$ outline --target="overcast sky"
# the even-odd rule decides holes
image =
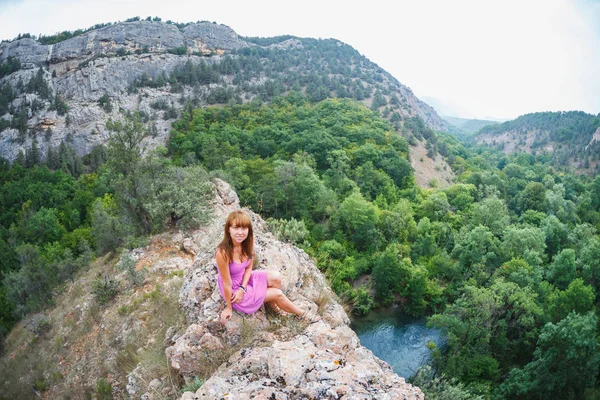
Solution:
[[[421,98],[440,101],[460,116],[471,118],[513,118],[526,113],[541,111],[580,110],[595,114],[600,113],[600,0],[374,0],[357,3],[347,1],[307,0],[296,2],[268,0],[191,1],[179,0],[146,1],[110,0],[0,0],[0,39],[12,39],[19,33],[46,34],[89,27],[98,23],[113,22],[135,16],[157,16],[179,22],[206,20],[228,25],[240,35],[265,37],[288,34],[301,37],[334,38],[345,42],[389,72]]]

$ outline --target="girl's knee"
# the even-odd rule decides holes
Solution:
[[[269,270],[268,275],[269,286],[278,286],[281,284],[282,276],[280,272],[278,271],[270,271]]]
[[[276,301],[281,300],[284,296],[283,292],[278,288],[269,287],[268,289],[267,287],[267,292],[266,301]]]

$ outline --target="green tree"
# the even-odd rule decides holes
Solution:
[[[497,237],[502,237],[502,236],[510,221],[507,208],[504,202],[496,197],[489,197],[475,204],[472,209],[470,220],[471,225],[474,226],[480,225],[488,227],[493,234]]]
[[[452,254],[458,258],[466,278],[473,276],[481,282],[487,280],[489,277],[502,261],[502,255],[500,249],[500,242],[487,227],[480,225],[466,233],[461,241],[455,247]]]
[[[414,237],[417,229],[413,216],[414,213],[409,201],[405,199],[402,199],[394,206],[392,210],[385,210],[381,211],[378,223],[378,229],[383,235],[387,243],[391,243],[395,242],[400,243],[406,243],[410,238]]]
[[[290,162],[277,161],[275,171],[280,189],[278,203],[282,206],[283,215],[299,218],[311,218],[317,221],[331,214],[337,202],[335,194],[329,189],[325,187],[312,167],[306,163]]]
[[[417,260],[421,257],[432,257],[438,250],[435,235],[432,228],[432,225],[428,217],[423,217],[416,226],[416,236],[412,248],[411,256],[413,260]]]
[[[506,281],[515,283],[522,287],[526,287],[528,286],[534,288],[542,279],[541,273],[538,268],[534,268],[524,260],[520,258],[514,258],[504,264],[496,270],[495,275],[504,278]]]
[[[467,211],[470,205],[474,203],[475,196],[476,192],[476,187],[471,184],[454,184],[445,190],[449,204],[457,211]]]
[[[152,171],[142,170],[143,139],[146,133],[145,127],[140,120],[139,115],[137,114],[125,121],[108,121],[107,128],[112,132],[109,142],[107,153],[108,157],[107,165],[111,173],[115,190],[115,200],[121,210],[123,210],[135,227],[145,233],[150,233],[152,228],[150,216],[144,201],[150,189],[142,177]]]
[[[91,219],[92,231],[96,247],[96,253],[101,254],[117,250],[124,242],[126,238],[134,234],[130,225],[122,221],[118,213],[118,208],[112,195],[105,195],[103,199],[99,199],[95,201],[92,207]]]
[[[577,270],[575,258],[575,251],[572,249],[565,249],[558,253],[548,268],[546,276],[548,281],[554,284],[558,288],[562,290],[566,289],[569,284],[577,277]]]
[[[546,237],[546,250],[550,259],[558,253],[567,245],[568,239],[568,227],[564,224],[554,215],[549,215],[541,222],[541,227]]]
[[[52,287],[55,280],[55,275],[47,267],[40,256],[40,251],[37,246],[29,244],[24,244],[16,248],[20,264],[20,270],[9,272],[4,279],[4,286],[6,289],[6,298],[13,305],[15,316],[19,318],[23,317],[26,313],[42,309],[50,299],[52,295]]]
[[[507,380],[502,383],[498,391],[503,398],[542,399],[556,398],[573,399],[582,399],[586,388],[594,387],[599,370],[600,360],[596,328],[597,324],[597,317],[591,312],[582,316],[573,312],[556,324],[549,323],[544,326],[538,340],[533,360],[522,368],[512,370]]]
[[[589,239],[582,243],[580,250],[578,251],[577,266],[581,271],[581,275],[585,282],[592,285],[597,291],[600,290],[600,238],[593,236],[588,238]]]
[[[520,193],[518,202],[521,212],[528,210],[541,211],[545,212],[547,208],[546,194],[546,190],[543,184],[539,182],[529,182],[526,186],[522,192]]]
[[[447,199],[446,193],[439,191],[434,191],[421,202],[418,209],[417,214],[420,217],[426,217],[433,221],[438,221],[445,217],[450,210],[450,205]]]
[[[456,378],[467,384],[476,383],[490,384],[498,379],[503,370],[514,364],[517,360],[531,354],[537,335],[535,327],[542,311],[536,303],[536,295],[529,287],[521,288],[517,284],[499,279],[488,288],[466,285],[460,298],[446,308],[442,314],[436,314],[429,318],[429,325],[443,330],[447,344],[446,353],[438,353],[433,362],[443,373]]]
[[[548,310],[553,322],[558,322],[565,318],[569,313],[573,311],[579,314],[584,314],[593,310],[595,298],[594,289],[590,286],[585,284],[581,278],[577,278],[571,282],[566,290],[557,290],[549,296],[549,305]]]
[[[376,207],[362,197],[361,192],[355,192],[350,195],[340,204],[339,209],[332,215],[332,222],[334,229],[339,230],[353,243],[357,250],[363,251],[374,250],[378,248],[381,234],[377,229],[378,220],[379,218]]]
[[[333,150],[328,155],[327,160],[329,167],[324,175],[324,180],[327,186],[330,187],[342,198],[346,197],[350,193],[357,187],[356,183],[349,178],[350,170],[350,158],[345,150]]]
[[[539,228],[531,226],[517,227],[519,226],[509,226],[506,230],[502,243],[502,247],[507,256],[511,258],[522,258],[529,264],[533,266],[540,266],[546,260],[545,253],[546,245],[544,232]]]
[[[399,248],[395,245],[389,246],[376,258],[372,273],[372,277],[375,283],[375,289],[378,297],[386,303],[390,302],[393,298],[393,294],[397,292],[406,296],[405,288],[411,279],[411,272],[412,266],[410,260],[405,258],[401,258]]]
[[[471,393],[469,389],[455,378],[444,375],[436,376],[430,366],[426,365],[418,370],[416,375],[410,380],[411,384],[421,389],[425,395],[427,399],[436,400],[484,400],[483,396]]]
[[[205,222],[210,214],[210,199],[212,198],[214,185],[209,182],[208,173],[200,166],[181,167],[167,166],[159,169],[153,177],[146,176],[149,188],[144,207],[147,209],[153,231],[160,232],[167,226],[177,227],[189,229],[198,227]]]

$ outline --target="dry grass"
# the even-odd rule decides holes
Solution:
[[[333,292],[332,296],[335,301],[342,306],[342,307],[344,311],[347,315],[351,315],[353,311],[354,307],[354,300],[349,297],[343,294],[339,296],[334,293]]]
[[[332,298],[330,294],[326,291],[321,291],[316,299],[313,300],[317,306],[317,310],[318,314],[322,315],[326,310],[331,303],[332,302]]]

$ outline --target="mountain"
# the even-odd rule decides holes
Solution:
[[[494,125],[489,125],[482,128],[474,137],[477,143],[484,144],[500,150],[507,154],[522,152],[533,154],[546,155],[555,167],[568,167],[587,174],[597,174],[599,170],[600,158],[600,116],[596,116],[579,111],[568,111],[564,112],[542,112],[523,115],[514,120]]]
[[[459,105],[451,101],[447,100],[442,100],[438,98],[430,96],[421,96],[421,99],[434,108],[439,115],[444,116],[449,116],[459,118],[470,118],[474,117],[471,113]]]
[[[416,118],[422,119],[430,130],[449,130],[449,124],[439,117],[434,109],[417,98],[410,89],[348,45],[333,39],[321,40],[288,36],[272,38],[243,38],[227,26],[207,22],[176,24],[157,21],[133,21],[111,24],[88,30],[37,39],[26,37],[0,44],[0,156],[12,162],[33,149],[44,157],[50,148],[56,149],[66,140],[79,156],[90,153],[95,146],[106,143],[111,131],[105,126],[110,119],[119,119],[121,115],[139,112],[153,135],[148,140],[151,148],[163,144],[168,136],[171,124],[186,109],[217,104],[268,101],[291,90],[301,91],[315,102],[332,96],[352,98],[379,112],[407,137],[413,135],[404,126],[406,121]]]
[[[443,116],[442,118],[446,120],[450,124],[466,134],[473,134],[475,133],[485,126],[490,125],[495,125],[499,123],[498,121],[486,120],[461,118],[449,116]]]

